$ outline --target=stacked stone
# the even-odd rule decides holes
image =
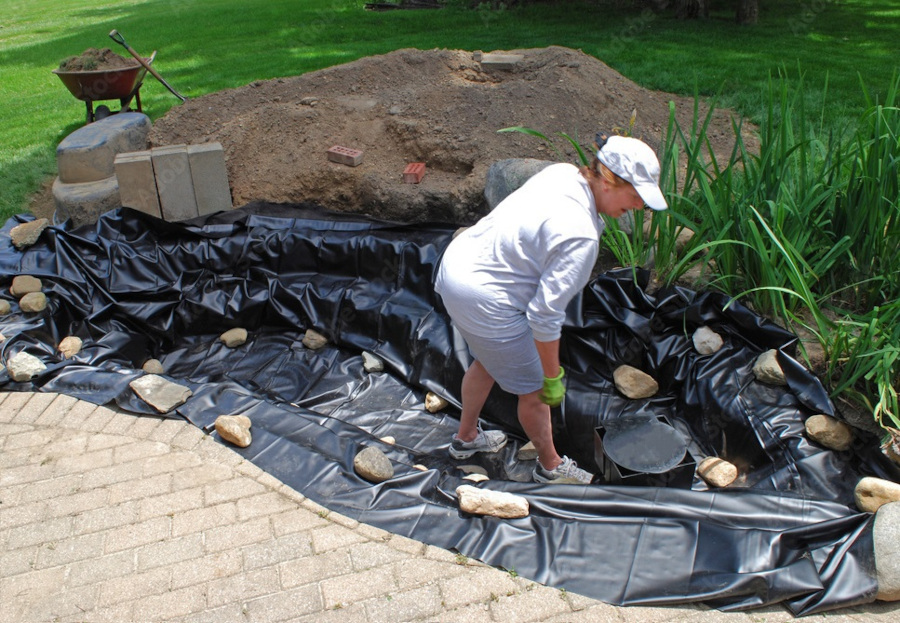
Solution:
[[[58,176],[54,182],[52,190],[56,209],[56,220],[60,222],[70,219],[75,226],[96,222],[101,214],[121,206],[121,202],[114,164],[117,154],[148,149],[151,124],[149,118],[141,113],[128,112],[116,114],[80,128],[63,139],[57,148]]]

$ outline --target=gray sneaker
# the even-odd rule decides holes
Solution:
[[[460,440],[454,435],[449,448],[449,454],[454,459],[465,459],[470,457],[479,452],[494,453],[502,449],[507,444],[507,435],[501,431],[494,430],[488,431],[484,431],[479,426],[477,436],[473,441],[467,442]]]
[[[538,461],[533,473],[533,478],[535,482],[542,483],[567,484],[590,484],[594,477],[591,473],[578,467],[575,461],[563,455],[562,461],[554,470],[546,470]]]

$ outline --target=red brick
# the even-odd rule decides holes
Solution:
[[[334,162],[354,167],[359,165],[362,161],[363,151],[342,146],[336,145],[327,150],[328,160]]]
[[[406,167],[403,173],[403,182],[414,184],[420,183],[425,174],[425,163],[417,162],[413,163],[409,163]]]

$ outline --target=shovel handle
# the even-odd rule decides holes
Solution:
[[[126,43],[123,36],[114,29],[109,34],[110,38],[124,47],[145,69],[174,95],[183,102],[188,99],[183,96],[168,84],[157,71],[150,66],[137,52]]]
[[[117,43],[124,47],[129,48],[125,41],[124,38],[117,30],[113,29],[109,34],[110,38]]]

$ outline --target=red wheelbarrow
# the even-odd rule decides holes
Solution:
[[[81,71],[65,71],[57,69],[51,72],[59,76],[63,83],[76,98],[86,103],[86,120],[87,124],[114,113],[105,105],[98,106],[95,112],[93,102],[119,99],[121,109],[117,112],[130,110],[131,101],[135,100],[137,112],[142,112],[139,90],[147,70],[145,66],[139,64],[132,67],[107,70]],[[148,66],[155,59],[156,51],[145,60]]]

